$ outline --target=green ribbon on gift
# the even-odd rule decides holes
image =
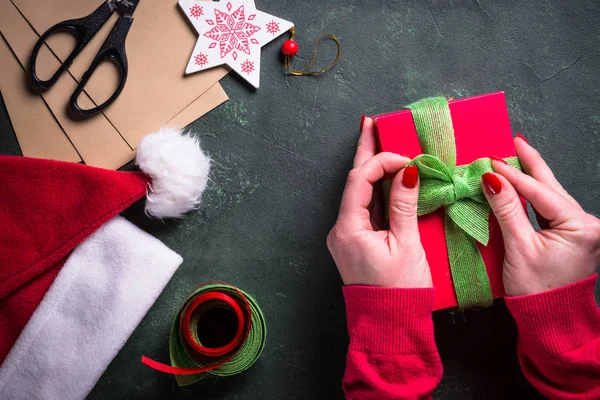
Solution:
[[[448,258],[459,308],[464,309],[476,306],[486,307],[492,305],[493,297],[487,272],[476,242],[487,245],[489,240],[488,218],[490,213],[490,207],[482,191],[481,177],[484,173],[493,171],[490,158],[480,158],[467,165],[456,166],[456,150],[453,125],[447,101],[442,97],[422,99],[405,107],[411,111],[423,154],[414,158],[410,163],[418,167],[420,179],[420,188],[417,212],[419,216],[433,212],[441,207],[445,207],[444,216],[445,230]],[[513,166],[520,169],[518,157],[511,157],[503,159]]]

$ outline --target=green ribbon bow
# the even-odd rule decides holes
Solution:
[[[417,212],[419,216],[431,213],[441,207],[445,207],[444,218],[448,257],[459,308],[463,309],[475,306],[491,306],[493,299],[488,275],[476,242],[487,245],[489,238],[488,220],[490,208],[481,188],[481,177],[484,173],[493,171],[490,158],[480,158],[467,165],[456,166],[456,151],[453,126],[447,101],[442,97],[424,99],[407,106],[411,111],[423,153],[409,163],[417,166],[421,180]],[[520,169],[520,165],[517,157],[504,158],[510,164]]]

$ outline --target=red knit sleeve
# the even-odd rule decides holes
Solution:
[[[395,289],[358,286],[345,286],[344,292],[350,341],[343,384],[344,391],[347,399],[431,399],[430,394],[442,378],[442,366],[434,339],[432,316],[434,288],[406,289]]]
[[[521,367],[528,380],[544,395],[553,399],[600,399],[600,311],[593,295],[597,274],[589,278],[561,288],[533,295],[506,298],[506,303],[516,322],[519,330],[518,351]]]

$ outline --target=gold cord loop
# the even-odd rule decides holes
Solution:
[[[317,39],[315,43],[314,49],[314,53],[312,61],[304,69],[298,70],[293,69],[291,65],[291,56],[285,56],[284,64],[287,72],[292,75],[299,76],[307,76],[318,75],[323,73],[329,70],[335,66],[338,62],[341,56],[341,44],[337,38],[333,34],[329,33],[322,33]],[[332,64],[325,68],[321,70],[317,71],[308,71],[315,63],[317,58],[318,46],[321,39],[326,36],[334,40],[337,46],[337,55],[335,59]],[[290,30],[290,40],[294,40],[295,34],[295,29],[293,26]]]

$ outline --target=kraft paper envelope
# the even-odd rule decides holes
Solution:
[[[229,99],[227,95],[219,83],[216,83],[204,93],[201,97],[197,99],[189,106],[184,109],[167,123],[166,126],[181,129],[188,125],[201,116],[207,113]]]
[[[76,88],[77,82],[70,74],[64,73],[51,90],[43,92],[42,97],[71,141],[85,163],[96,166],[113,169],[118,168],[132,159],[134,152],[130,146],[126,143],[104,115],[100,114],[93,117],[81,120],[76,120],[69,117],[65,101]],[[17,9],[8,2],[0,0],[0,29],[4,37],[23,67],[27,66],[31,50],[38,38],[25,19],[21,18]],[[58,70],[59,62],[46,46],[42,46],[38,58],[38,69],[43,76],[47,76],[46,72]],[[84,107],[88,108],[94,105],[84,92],[79,99],[80,104]]]
[[[195,33],[180,12],[176,0],[140,0],[133,16],[134,20],[126,40],[126,49],[129,67],[129,73],[125,87],[118,99],[103,112],[133,149],[148,132],[154,131],[178,114],[228,73],[228,69],[220,67],[194,75],[184,77],[184,69],[196,41]],[[14,4],[39,35],[59,21],[86,16],[100,5],[101,1],[43,0],[13,0]],[[118,17],[115,12],[101,30],[75,60],[70,70],[78,80],[87,69]],[[106,82],[116,82],[119,73],[113,68],[97,69],[99,76],[95,76],[87,85],[86,92],[99,104],[108,98],[116,86],[106,85]],[[53,51],[63,61],[73,48],[73,43],[66,36],[59,36],[47,42]],[[63,99],[66,105],[68,96]]]
[[[4,101],[18,141],[24,156],[55,159],[64,161],[79,162],[81,159],[73,146],[65,135],[62,129],[39,95],[32,93],[26,89],[26,75],[19,62],[13,55],[4,38],[0,37],[0,90],[3,94]]]
[[[46,105],[42,97],[29,91],[26,87],[28,78],[19,62],[14,56],[4,38],[0,36],[0,90],[3,94],[5,104],[22,152],[24,156],[51,159],[74,162],[80,162],[81,158]],[[200,116],[206,113],[229,99],[221,86],[217,83],[198,99],[166,124],[170,127],[183,128]]]
[[[61,82],[53,87],[55,94],[45,93],[46,104],[56,113],[56,119],[63,124],[62,128],[71,136],[85,162],[92,165],[116,169],[133,158],[132,146],[122,146],[123,140],[113,126],[99,116],[93,117],[100,120],[92,123],[85,121],[76,123],[67,116],[65,103],[75,85],[74,77],[66,73],[67,78],[61,76],[61,81],[65,79],[73,82]],[[12,99],[24,97],[17,86],[1,86],[6,98],[11,98],[6,104],[13,121],[31,121],[26,125],[15,123],[15,127],[24,155],[28,155],[77,161],[73,156],[72,145],[63,139],[50,140],[38,133],[53,124],[42,124],[42,118],[27,118],[32,115],[29,109],[31,105]],[[31,35],[31,28],[9,0],[0,0],[0,24],[5,36],[10,36],[9,45],[14,47],[13,51],[19,56],[22,65],[26,65],[29,53],[37,37]],[[183,127],[228,99],[219,84],[214,84],[203,96],[199,97],[168,121],[167,126]],[[47,59],[52,56],[48,50],[43,48],[40,57],[38,67],[41,76],[49,76],[58,67],[57,60]],[[41,99],[38,98],[36,110],[40,110]],[[26,83],[22,81],[21,90],[26,91]],[[79,100],[85,105],[84,95]]]

